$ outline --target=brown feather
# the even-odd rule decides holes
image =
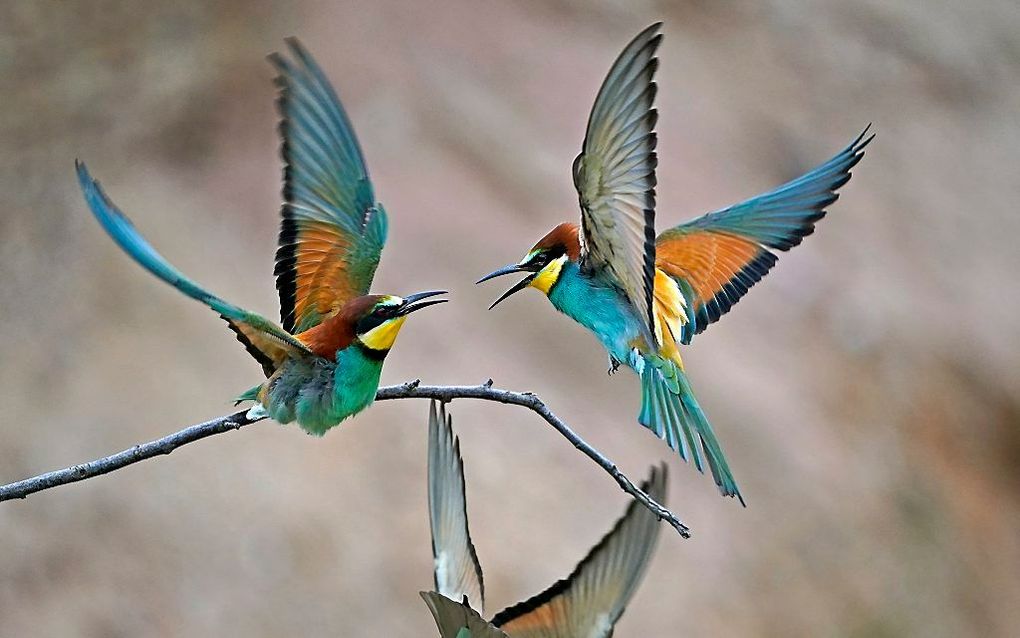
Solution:
[[[580,251],[579,228],[577,224],[568,222],[564,222],[555,227],[534,246],[532,250],[539,249],[546,249],[562,247],[571,261],[577,261],[580,256]]]
[[[347,347],[352,343],[355,337],[355,325],[363,317],[383,298],[379,295],[366,295],[352,299],[343,305],[338,312],[328,317],[319,324],[294,336],[318,356],[335,361],[336,352]]]

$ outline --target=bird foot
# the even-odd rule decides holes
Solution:
[[[606,374],[610,376],[617,372],[621,364],[622,363],[613,357],[611,355],[609,358],[609,364],[610,366]]]

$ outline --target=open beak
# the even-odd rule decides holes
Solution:
[[[398,312],[398,316],[404,316],[427,307],[449,301],[448,299],[434,299],[427,301],[421,301],[439,295],[447,294],[447,291],[426,291],[409,295],[403,298],[404,303]]]
[[[528,287],[537,275],[539,273],[532,273],[528,269],[517,264],[511,264],[495,271],[481,278],[477,283],[481,283],[500,276],[521,272],[528,272],[529,274],[522,280],[505,292],[495,301],[489,307],[490,310],[507,298],[515,293]]]

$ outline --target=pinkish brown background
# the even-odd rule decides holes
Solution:
[[[605,376],[605,356],[590,336],[528,292],[490,313],[484,308],[503,288],[471,285],[478,276],[519,257],[549,226],[578,214],[569,172],[597,86],[623,44],[653,20],[665,20],[660,75],[659,225],[671,224],[763,191],[823,161],[872,121],[878,136],[827,220],[733,311],[687,349],[688,368],[748,499],[747,510],[718,496],[708,478],[672,458],[669,503],[695,530],[688,542],[664,528],[655,560],[619,626],[617,636],[1009,636],[1020,626],[1020,301],[1020,213],[1020,13],[1014,0],[978,2],[535,2],[174,2],[6,2],[0,10],[0,405],[0,482],[104,455],[231,410],[229,399],[258,380],[261,372],[214,315],[131,264],[93,221],[77,189],[72,160],[81,156],[152,241],[186,273],[237,303],[275,317],[278,309],[271,272],[281,184],[268,53],[296,34],[318,58],[345,100],[393,225],[375,290],[400,293],[445,286],[455,302],[411,320],[387,364],[383,382],[481,383],[539,392],[562,417],[636,479],[669,451],[635,423],[639,394],[633,375]],[[0,506],[0,636],[432,636],[432,620],[416,593],[432,586],[425,492],[425,402],[380,404],[320,440],[265,422],[114,474]],[[457,401],[452,408],[466,457],[470,512],[493,610],[529,596],[568,573],[628,502],[611,479],[525,410]]]

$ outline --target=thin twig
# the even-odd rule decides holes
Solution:
[[[376,400],[413,398],[434,399],[447,402],[460,398],[486,400],[528,408],[540,416],[578,449],[614,478],[624,491],[640,502],[658,517],[669,522],[685,539],[690,537],[690,529],[668,509],[658,503],[635,485],[614,463],[585,441],[551,411],[537,395],[529,392],[515,392],[492,387],[492,380],[480,386],[425,386],[416,381],[396,386],[391,386],[379,389]]]
[[[161,455],[167,455],[183,445],[214,435],[238,429],[261,419],[249,420],[246,416],[247,409],[191,426],[162,438],[135,446],[112,455],[89,462],[50,472],[5,485],[0,486],[0,501],[25,498],[31,494],[55,487],[84,480],[112,472],[141,461]]]
[[[417,380],[403,384],[379,388],[376,401],[399,399],[434,399],[447,402],[457,399],[477,399],[524,407],[539,415],[577,448],[613,477],[623,490],[671,525],[685,538],[690,538],[689,528],[670,511],[637,487],[615,464],[586,442],[551,411],[539,397],[529,392],[515,392],[492,387],[492,381],[476,386],[425,386]],[[23,499],[36,492],[106,474],[147,459],[168,454],[182,446],[206,437],[238,429],[262,419],[247,419],[246,409],[238,412],[189,427],[162,438],[139,445],[107,457],[0,486],[0,501]]]

